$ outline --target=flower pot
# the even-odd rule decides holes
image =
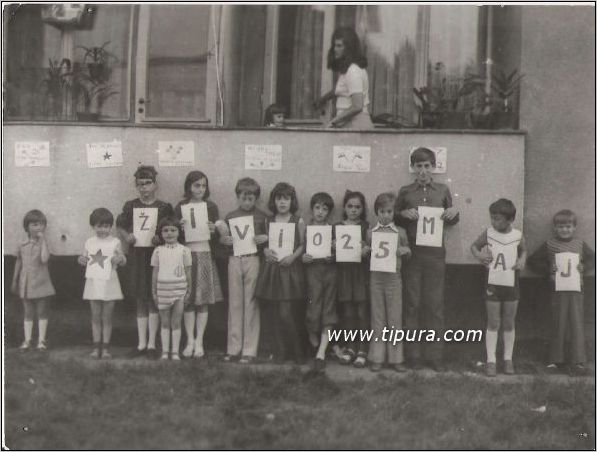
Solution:
[[[467,113],[458,111],[450,111],[441,113],[439,120],[438,128],[443,129],[464,129],[468,127]]]

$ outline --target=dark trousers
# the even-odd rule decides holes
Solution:
[[[304,354],[298,320],[298,301],[277,301],[273,302],[274,316],[274,333],[277,347],[276,354],[276,359],[279,360],[291,359],[297,362],[302,362],[304,359]]]
[[[404,263],[403,272],[405,291],[405,303],[404,328],[408,330],[422,329],[435,330],[436,337],[443,334],[444,322],[444,294],[445,272],[445,251],[441,249],[425,249],[421,250],[416,247],[410,260]],[[406,342],[406,355],[408,360],[419,360],[422,355],[421,351],[422,345],[425,359],[432,361],[438,361],[442,359],[442,341],[436,341],[423,344],[416,342]]]
[[[553,322],[552,337],[550,347],[550,362],[555,363],[563,363],[568,360],[571,364],[585,363],[586,359],[584,325],[584,316],[583,312],[584,298],[583,293],[577,292],[554,292],[552,299],[552,308]],[[565,350],[566,342],[569,342],[569,355],[566,357]]]

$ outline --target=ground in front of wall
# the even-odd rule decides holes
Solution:
[[[376,376],[367,370],[353,370],[329,363],[325,374],[315,374],[298,366],[262,364],[246,366],[221,362],[221,355],[211,354],[207,359],[178,362],[122,359],[127,349],[115,347],[112,361],[90,360],[87,347],[72,347],[40,352],[22,353],[12,348],[5,352],[5,446],[11,449],[378,449],[595,449],[595,387],[593,378],[549,377],[542,375],[488,379],[475,371],[451,371],[439,374],[428,371],[400,374],[387,370]]]

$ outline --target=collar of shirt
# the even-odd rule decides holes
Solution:
[[[432,189],[437,190],[437,187],[435,183],[431,177],[430,180],[427,184],[423,184],[418,181],[415,182],[416,189],[418,189],[428,187]]]
[[[386,225],[382,225],[382,224],[378,222],[374,228],[373,227],[372,232],[378,231],[381,230],[387,230],[389,229],[397,233],[399,232],[398,229],[394,223],[392,222]]]

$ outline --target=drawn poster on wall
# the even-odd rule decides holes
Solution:
[[[25,142],[15,142],[15,166],[20,167],[50,167],[50,157],[49,152],[50,144],[46,141],[29,141]]]
[[[446,173],[447,169],[447,147],[436,147],[424,146],[434,152],[436,157],[436,166],[432,173],[437,174]],[[420,146],[415,146],[410,148],[409,153],[409,159],[408,163],[409,167],[409,172],[414,174],[414,171],[410,165],[410,155]]]
[[[193,141],[160,141],[158,144],[159,166],[164,167],[194,166],[195,162],[195,147]]]
[[[86,144],[87,154],[87,162],[89,168],[118,167],[123,165],[122,145],[120,141],[115,140],[111,142],[90,143]]]
[[[333,171],[340,172],[370,172],[370,160],[371,148],[368,146],[333,146]]]
[[[282,170],[282,145],[263,145],[247,144],[245,147],[245,170]]]

